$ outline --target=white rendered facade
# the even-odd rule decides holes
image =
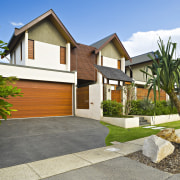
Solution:
[[[66,71],[70,71],[70,53],[71,45],[70,43],[66,43],[66,64],[60,64],[60,46],[43,42],[38,41],[34,40],[34,59],[28,59],[28,33],[26,30],[25,35],[20,42],[16,45],[14,49],[11,53],[11,64],[21,65],[28,66],[44,68],[60,70]],[[22,59],[21,56],[21,51],[22,53]]]

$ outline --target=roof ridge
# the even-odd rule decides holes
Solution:
[[[107,40],[111,37],[115,35],[117,33],[113,33],[113,34],[107,36],[89,45],[94,47],[95,44],[99,43],[99,42],[104,40],[107,39]]]
[[[131,57],[131,58],[135,58],[139,56],[145,55],[150,53],[154,53],[154,51],[150,51],[150,52],[145,53]]]

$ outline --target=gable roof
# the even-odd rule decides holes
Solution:
[[[131,60],[130,56],[129,55],[121,42],[116,33],[115,33],[113,34],[112,34],[94,43],[89,46],[91,46],[96,48],[95,53],[96,54],[102,49],[111,41],[112,41],[119,51],[121,55],[122,54],[125,58],[127,60]]]
[[[104,45],[103,44],[107,42],[114,34],[112,34],[108,36],[90,45],[91,46],[97,48],[95,49],[99,49],[102,48],[100,47]]]
[[[110,80],[116,80],[128,82],[132,82],[133,80],[123,72],[119,69],[112,68],[103,66],[95,65],[94,65],[97,70],[106,78]]]
[[[129,66],[145,63],[153,60],[147,56],[150,55],[153,57],[155,57],[154,54],[154,52],[150,52],[148,53],[147,53],[133,57],[131,63],[129,60],[125,62],[125,66]]]
[[[49,18],[52,23],[54,24],[57,29],[65,38],[65,39],[71,43],[73,47],[77,47],[77,43],[76,42],[66,28],[57,16],[51,8],[50,10],[43,14],[38,17],[22,27],[20,29],[16,28],[15,29],[14,33],[10,40],[8,44],[9,51],[6,51],[7,54],[13,49],[15,45],[22,36],[24,33],[26,31],[34,26],[38,23],[47,18]]]

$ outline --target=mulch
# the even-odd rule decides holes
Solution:
[[[143,163],[154,168],[156,168],[163,171],[174,174],[180,173],[180,144],[175,143],[171,143],[175,146],[175,149],[173,153],[162,160],[158,163],[154,163],[147,157],[142,154],[142,150],[126,155],[126,157],[131,158],[129,159],[135,160],[139,162]]]

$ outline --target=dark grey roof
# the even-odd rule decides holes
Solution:
[[[110,80],[118,80],[128,82],[132,82],[133,80],[125,74],[125,73],[118,69],[108,67],[96,65],[94,65],[99,72],[103,74],[102,75],[106,78]]]
[[[114,35],[114,33],[110,35],[92,44],[90,46],[94,47],[98,49],[107,41]]]
[[[153,57],[155,57],[154,54],[154,52],[151,52],[143,54],[142,55],[136,56],[132,58],[132,62],[129,61],[129,60],[125,62],[125,66],[129,66],[139,64],[146,62],[151,61],[151,58],[148,57],[148,54],[149,54]]]

